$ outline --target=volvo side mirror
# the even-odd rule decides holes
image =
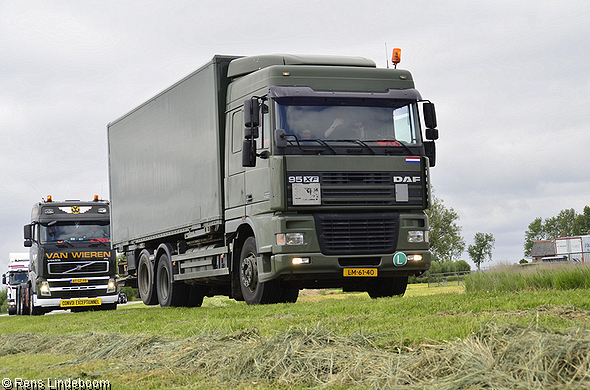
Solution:
[[[32,224],[27,224],[26,226],[25,224],[23,231],[25,240],[29,240],[32,239]]]

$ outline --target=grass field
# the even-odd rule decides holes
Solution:
[[[466,293],[463,286],[430,287],[410,284],[406,296],[371,300],[366,293],[344,293],[334,290],[304,291],[295,304],[251,306],[222,297],[206,298],[202,308],[171,308],[147,307],[140,303],[121,306],[114,312],[63,313],[34,317],[0,317],[0,378],[22,378],[30,380],[63,380],[109,380],[112,389],[182,388],[319,388],[342,389],[365,388],[392,389],[561,388],[574,389],[590,387],[590,290],[585,288],[565,289],[545,288],[526,291],[482,291]]]

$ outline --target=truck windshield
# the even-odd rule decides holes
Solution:
[[[277,128],[286,130],[288,143],[297,145],[297,140],[312,143],[327,142],[331,141],[357,143],[361,141],[376,146],[405,146],[418,145],[421,141],[416,106],[415,102],[382,102],[382,106],[345,105],[291,105],[276,103],[276,110]]]
[[[62,241],[73,242],[109,242],[110,232],[110,227],[108,222],[98,222],[94,221],[90,222],[57,222],[44,223],[40,224],[40,233],[41,243],[64,242]]]
[[[28,273],[24,272],[19,272],[15,273],[10,273],[9,278],[9,284],[11,285],[15,285],[27,282],[28,280]]]

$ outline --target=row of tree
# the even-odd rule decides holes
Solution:
[[[429,236],[430,246],[434,261],[452,261],[459,260],[462,255],[465,251],[466,244],[464,239],[461,234],[461,228],[457,222],[460,218],[453,208],[447,208],[444,204],[443,200],[433,195],[430,209],[426,211],[429,218],[430,228]],[[492,252],[495,243],[495,239],[491,233],[483,233],[477,232],[474,237],[473,244],[467,247],[467,251],[471,259],[480,270],[481,263],[492,258]]]
[[[534,241],[543,240],[561,237],[569,237],[590,234],[590,206],[585,206],[582,213],[578,214],[574,209],[564,209],[556,216],[544,219],[539,217],[532,221],[525,232],[524,255],[528,257],[531,253],[531,251]]]

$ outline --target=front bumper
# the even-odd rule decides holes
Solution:
[[[320,253],[290,254],[279,254],[268,256],[262,256],[263,272],[260,276],[260,281],[262,282],[278,278],[288,281],[317,280],[321,286],[321,280],[326,280],[326,285],[332,286],[335,280],[349,280],[350,278],[344,276],[344,269],[357,268],[376,269],[378,277],[390,277],[420,275],[430,268],[431,256],[430,251],[417,250],[400,252],[395,253],[403,253],[408,259],[415,255],[420,255],[422,260],[408,260],[403,264],[396,265],[394,261],[395,254],[389,254],[369,256],[327,256]],[[302,257],[309,258],[309,264],[293,264],[293,257]]]
[[[75,300],[100,299],[102,305],[117,303],[118,301],[118,294],[114,295],[105,295],[93,297],[88,297],[82,296],[74,298],[70,298],[66,299],[62,298],[40,298],[36,295],[33,295],[33,304],[35,307],[50,308],[61,308],[61,300],[68,301]],[[93,306],[99,306],[97,305],[90,305]],[[71,306],[77,306],[76,304]]]

